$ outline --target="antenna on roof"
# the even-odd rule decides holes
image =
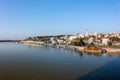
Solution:
[[[86,34],[88,34],[88,29],[86,29]]]

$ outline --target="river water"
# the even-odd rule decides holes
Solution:
[[[120,60],[118,55],[114,56],[112,56],[105,54],[97,55],[99,54],[84,53],[80,53],[70,50],[61,49],[49,47],[41,47],[43,46],[38,47],[24,46],[26,45],[11,43],[0,43],[0,80],[103,80],[101,79],[105,80],[109,79],[110,80],[120,80],[120,76],[119,78],[120,72]]]

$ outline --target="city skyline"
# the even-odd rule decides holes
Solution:
[[[118,32],[120,27],[119,25],[120,17],[120,1],[118,0],[73,0],[39,0],[41,1],[35,0],[4,0],[0,1],[0,39],[22,39],[29,36],[54,35],[64,34],[68,34],[85,33],[85,30],[88,29],[89,31],[89,33],[100,32],[106,33],[109,32]]]

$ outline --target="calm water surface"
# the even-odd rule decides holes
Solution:
[[[98,55],[83,53],[78,53],[73,51],[61,49],[52,48],[38,47],[31,47],[20,44],[10,43],[0,43],[0,80],[90,80],[90,78],[93,80],[98,80],[98,76],[100,80],[101,79],[109,79],[114,80],[112,79],[120,80],[119,76],[120,74],[120,61],[119,56],[102,55]],[[114,75],[115,74],[117,75]]]

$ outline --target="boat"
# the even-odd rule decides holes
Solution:
[[[104,49],[96,47],[85,47],[84,50],[85,52],[98,53],[105,53],[108,52]]]

